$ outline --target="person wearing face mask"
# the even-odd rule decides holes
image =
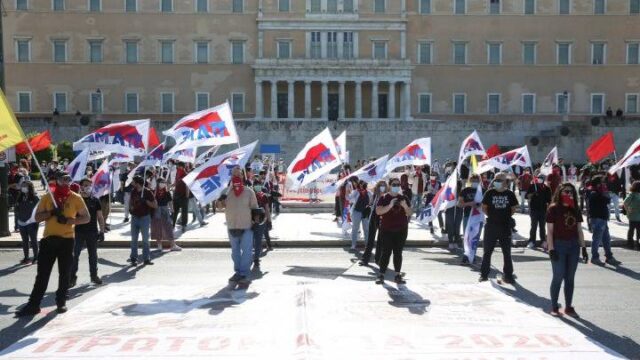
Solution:
[[[263,191],[263,183],[258,178],[253,184],[253,190],[254,190],[258,206],[261,211],[254,211],[253,222],[252,226],[253,232],[253,246],[254,252],[253,257],[254,267],[259,268],[263,245],[262,240],[264,236],[267,241],[267,247],[271,249],[270,237],[265,236],[268,232],[267,227],[271,216],[269,208],[269,200],[267,195]]]
[[[529,210],[531,225],[527,247],[531,249],[536,248],[536,233],[538,230],[541,243],[544,247],[546,242],[545,223],[547,212],[547,208],[551,202],[552,198],[551,188],[545,184],[545,178],[543,174],[538,174],[527,191],[527,197],[529,201]]]
[[[363,255],[359,263],[360,266],[367,266],[369,262],[374,247],[375,245],[375,252],[374,259],[375,263],[378,263],[381,256],[381,248],[380,233],[378,232],[380,217],[375,211],[370,211],[369,219],[369,229],[367,237],[367,241]],[[376,209],[379,201],[387,192],[387,183],[381,179],[375,186],[371,202],[371,209]],[[376,242],[376,233],[378,238]]]
[[[350,214],[352,223],[351,242],[351,250],[356,250],[357,242],[359,235],[359,230],[362,226],[365,242],[368,238],[369,224],[369,217],[371,209],[370,206],[371,194],[367,189],[367,185],[365,182],[359,181],[357,177],[353,177],[349,180],[353,183],[353,190],[350,194],[349,201],[351,205],[350,210]]]
[[[33,212],[38,203],[39,199],[35,192],[33,185],[30,181],[23,181],[20,188],[21,192],[18,196],[15,206],[15,216],[22,240],[24,257],[20,264],[36,263],[38,256],[38,242],[37,237],[38,227],[38,223],[33,222],[29,222]],[[33,251],[33,260],[29,260],[29,246],[30,244]]]
[[[441,187],[441,181],[437,180],[438,176],[436,173],[431,173],[429,180],[426,184],[424,195],[424,207],[428,206],[431,201],[435,198],[435,196]],[[444,224],[442,212],[438,212],[437,217],[439,226],[442,234],[446,234],[446,230]],[[434,233],[434,227],[432,222],[429,222],[430,231],[433,236]]]
[[[591,263],[595,265],[603,265],[599,257],[598,251],[601,242],[605,252],[605,263],[616,267],[622,263],[615,259],[612,253],[610,235],[608,226],[610,197],[606,182],[605,175],[599,175],[593,177],[591,181],[592,190],[588,193],[588,211],[593,232],[591,248],[592,258]]]
[[[382,243],[382,252],[379,263],[379,273],[375,283],[383,285],[390,258],[393,252],[393,259],[394,269],[396,273],[395,282],[399,284],[405,284],[401,270],[403,257],[402,254],[405,242],[407,237],[409,220],[412,214],[410,199],[401,192],[401,182],[396,178],[390,180],[390,192],[382,196],[377,205],[375,211],[380,217],[380,236]]]
[[[530,168],[526,168],[522,174],[517,179],[517,185],[520,197],[520,201],[521,213],[525,215],[525,205],[527,197],[527,192],[529,188],[532,183],[533,179]]]
[[[554,195],[553,201],[548,209],[546,220],[548,239],[549,255],[551,260],[553,275],[550,289],[552,306],[551,315],[560,316],[560,307],[558,300],[561,285],[563,281],[566,306],[563,314],[574,317],[579,317],[572,305],[575,275],[579,259],[580,247],[582,251],[583,262],[588,263],[588,256],[581,225],[583,216],[577,207],[577,191],[571,183],[563,183]]]
[[[170,242],[170,251],[180,251],[183,249],[177,245],[173,234],[172,215],[172,198],[171,193],[168,191],[166,179],[160,178],[157,183],[157,187],[155,191],[155,197],[158,204],[158,208],[153,213],[151,220],[151,228],[150,235],[152,240],[156,240],[157,249],[162,252],[164,240]]]
[[[220,207],[225,209],[225,215],[231,249],[231,255],[234,265],[234,274],[228,281],[233,284],[247,285],[249,282],[248,278],[252,261],[253,241],[252,220],[252,209],[258,209],[258,204],[257,199],[253,190],[245,186],[243,176],[242,170],[238,165],[232,169],[232,176],[230,185],[227,196],[221,199],[218,203]]]
[[[462,224],[462,228],[466,229],[467,225],[471,212],[474,207],[480,206],[480,204],[476,204],[474,200],[477,190],[477,188],[481,186],[480,179],[479,175],[474,174],[469,177],[469,186],[461,190],[458,197],[459,201],[459,206],[463,208]]]
[[[448,249],[452,251],[457,250],[461,244],[460,228],[462,223],[463,215],[463,208],[464,206],[459,195],[457,201],[455,205],[450,207],[445,210],[445,224],[447,231],[448,245]],[[461,193],[461,181],[457,179],[456,184],[456,193],[459,194]]]
[[[609,191],[611,201],[609,205],[613,208],[613,210],[615,217],[618,222],[622,222],[620,215],[620,205],[619,207],[620,198],[624,192],[624,181],[615,173],[613,174],[607,174],[606,184]]]
[[[153,265],[150,255],[149,240],[149,236],[151,219],[151,215],[154,209],[157,209],[158,205],[153,192],[145,186],[143,176],[135,175],[132,182],[133,188],[131,194],[130,206],[131,222],[131,253],[128,260],[132,266],[137,266],[138,250],[138,239],[140,234],[142,235],[143,249],[143,257],[145,265]]]
[[[93,185],[91,179],[85,178],[80,181],[80,194],[88,210],[90,217],[90,221],[85,224],[75,226],[74,258],[71,271],[69,288],[75,287],[77,280],[77,276],[79,261],[79,257],[84,247],[87,248],[89,262],[90,278],[92,283],[98,285],[102,284],[102,281],[98,275],[97,260],[97,246],[99,238],[104,236],[106,230],[104,217],[102,211],[102,206],[100,201],[92,195]]]
[[[498,173],[495,177],[493,183],[494,187],[486,192],[482,201],[482,210],[487,217],[483,241],[483,256],[479,281],[487,281],[491,265],[491,257],[496,244],[499,243],[503,253],[504,261],[503,276],[501,281],[504,283],[514,283],[512,257],[511,259],[512,216],[517,211],[518,202],[514,192],[508,189],[506,175],[503,173]]]
[[[40,304],[46,290],[54,263],[58,260],[59,277],[58,288],[56,295],[57,313],[63,313],[67,311],[66,304],[69,281],[69,271],[73,260],[74,234],[74,226],[87,223],[90,219],[88,211],[81,197],[70,190],[71,177],[66,172],[57,172],[55,189],[40,200],[35,213],[35,222],[45,221],[44,232],[41,242],[38,257],[38,266],[36,279],[28,303],[17,312],[17,316],[31,316],[40,312]]]

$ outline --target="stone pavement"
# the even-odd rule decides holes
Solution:
[[[302,212],[283,212],[273,219],[273,231],[270,232],[275,246],[345,246],[350,245],[350,237],[344,238],[341,230],[326,207],[310,209],[288,209],[288,211],[300,211]],[[180,245],[188,247],[228,247],[228,241],[223,213],[218,213],[214,215],[208,213],[206,220],[209,224],[201,228],[197,222],[188,224],[185,234],[180,230],[174,231]],[[130,225],[122,223],[124,215],[117,207],[110,215],[111,231],[105,235],[105,242],[100,246],[125,247],[129,245],[130,237]],[[446,246],[448,240],[446,236],[441,234],[438,228],[433,236],[426,227],[412,219],[409,230],[408,245],[417,246]],[[523,245],[528,240],[530,225],[530,219],[528,215],[519,213],[515,215],[518,233],[513,236],[518,245]],[[628,223],[623,215],[624,224],[614,220],[609,223],[614,246],[620,246],[626,243],[626,238]],[[0,238],[0,247],[17,247],[21,240],[19,233],[12,233],[10,237]],[[588,243],[591,239],[591,235],[584,224],[585,236]],[[316,213],[306,213],[301,211],[317,211]],[[13,224],[13,216],[8,223]],[[41,236],[43,229],[41,225],[40,230]],[[192,215],[188,215],[190,223]],[[434,224],[437,228],[437,219]]]

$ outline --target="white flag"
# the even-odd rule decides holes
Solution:
[[[293,181],[293,190],[312,182],[341,164],[339,156],[335,147],[335,144],[328,128],[323,131],[306,144],[302,150],[291,163],[287,171],[287,176]]]
[[[553,165],[558,163],[558,150],[556,145],[547,156],[543,162],[540,169],[540,173],[546,176],[547,176],[552,173]]]

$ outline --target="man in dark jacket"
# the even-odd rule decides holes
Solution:
[[[588,195],[588,211],[591,222],[593,233],[591,249],[592,255],[591,263],[595,265],[603,265],[599,258],[598,250],[601,242],[605,252],[605,263],[615,266],[622,264],[614,258],[611,249],[611,240],[608,226],[610,197],[604,176],[594,176],[591,182],[592,189]]]
[[[529,205],[531,224],[529,241],[527,246],[532,249],[536,247],[536,230],[539,230],[540,240],[542,243],[546,242],[546,218],[547,208],[551,202],[552,196],[550,187],[545,184],[545,175],[539,174],[526,191],[527,197],[529,201]]]

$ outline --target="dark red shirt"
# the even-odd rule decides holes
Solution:
[[[134,189],[133,189],[131,193],[130,204],[130,213],[134,216],[139,217],[143,217],[151,214],[152,210],[146,203],[146,201],[154,201],[155,197],[151,190],[144,188],[144,196],[142,197],[140,192]]]
[[[174,194],[177,196],[186,196],[187,191],[186,186],[182,179],[187,175],[187,173],[184,168],[177,168],[176,172],[175,185],[175,190]]]
[[[388,206],[393,198],[398,198],[398,201],[392,209],[386,213],[380,216],[380,229],[384,231],[399,231],[408,229],[409,219],[403,208],[402,208],[399,201],[405,201],[408,207],[412,206],[407,197],[400,195],[394,196],[390,194],[385,194],[378,202],[377,206]]]
[[[546,223],[553,223],[553,237],[554,241],[561,240],[578,240],[578,227],[582,221],[582,215],[573,208],[568,207],[555,204],[552,204],[547,211]]]
[[[256,195],[258,206],[266,210],[268,206],[269,202],[269,200],[265,193],[261,192],[257,192]]]

